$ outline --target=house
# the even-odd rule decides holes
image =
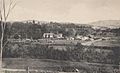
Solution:
[[[74,38],[72,37],[68,37],[65,39],[70,40],[74,40]]]
[[[79,35],[78,36],[77,34],[76,39],[80,39],[81,40],[83,36]]]
[[[78,35],[77,34],[76,39],[82,40],[86,41],[85,40],[91,39],[87,36]]]
[[[56,34],[52,33],[44,33],[43,36],[45,38],[54,38],[54,35]]]
[[[43,36],[45,38],[59,38],[57,39],[63,38],[63,34],[59,33],[58,34],[50,33],[44,33]]]
[[[59,33],[61,34],[56,34],[56,36],[55,34],[56,38],[61,39],[59,38],[63,38],[63,34]]]

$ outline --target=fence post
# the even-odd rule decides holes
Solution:
[[[26,72],[29,73],[31,73],[29,71],[29,67],[27,65]]]

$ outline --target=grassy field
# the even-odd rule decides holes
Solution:
[[[102,40],[100,41],[99,41],[92,43],[96,46],[110,46],[108,47],[112,46],[110,47],[116,47],[114,46],[120,47],[120,41],[116,40]]]
[[[89,71],[90,69],[89,65],[85,64],[87,63],[81,62],[77,62],[63,61],[56,60],[44,59],[29,59],[15,58],[4,58],[3,61],[3,68],[12,69],[26,69],[26,67],[29,67],[30,69],[41,70],[39,71],[43,70],[48,71],[54,71],[52,72],[57,71],[72,71],[77,68],[78,69],[86,70]]]

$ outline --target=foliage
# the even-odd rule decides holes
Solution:
[[[104,49],[102,50],[103,49],[99,50],[99,49],[97,50],[93,47],[87,47],[83,46],[79,43],[75,46],[65,46],[67,50],[64,50],[54,49],[54,47],[49,47],[49,45],[40,45],[34,44],[28,45],[30,44],[14,43],[8,43],[10,44],[6,46],[3,52],[3,57],[8,58],[32,58],[37,59],[35,58],[40,59],[50,59],[61,60],[76,61],[78,62],[83,61],[95,63],[103,63],[114,64],[118,65],[119,61],[119,54],[118,56],[119,52],[117,50],[117,52],[113,50],[104,51]]]

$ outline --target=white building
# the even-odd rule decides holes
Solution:
[[[74,38],[72,37],[68,37],[65,39],[70,40],[74,40]]]
[[[54,33],[44,33],[43,36],[45,38],[54,38]]]
[[[81,40],[83,36],[79,35],[78,36],[77,34],[76,39],[80,39]]]
[[[45,38],[59,38],[57,39],[63,38],[63,34],[59,33],[61,34],[48,33],[44,33],[43,36]]]
[[[90,38],[85,36],[81,38],[83,39],[81,40],[85,40],[84,41],[89,39]]]
[[[56,38],[61,39],[59,38],[63,38],[63,34],[59,33],[61,34],[55,34]]]

